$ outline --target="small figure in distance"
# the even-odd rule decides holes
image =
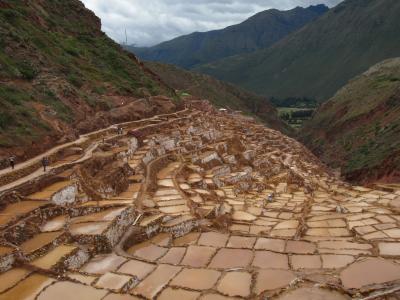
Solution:
[[[15,157],[14,156],[10,156],[9,159],[9,163],[12,169],[13,171],[15,167]]]
[[[42,160],[43,171],[46,172],[46,169],[49,163],[49,161],[48,157],[43,157]]]
[[[274,193],[270,193],[268,196],[267,200],[269,201],[267,202],[273,202],[274,197]]]
[[[264,206],[265,208],[268,204],[269,203],[273,202],[274,194],[275,193],[271,193],[265,198],[264,202]]]

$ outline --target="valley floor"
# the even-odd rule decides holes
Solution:
[[[348,184],[339,180],[313,155],[301,144],[244,116],[217,112],[204,101],[194,101],[188,109],[177,113],[124,124],[124,134],[116,135],[112,128],[88,136],[83,143],[67,145],[69,156],[62,157],[55,151],[50,172],[39,172],[34,159],[14,172],[0,172],[1,185],[0,238],[0,299],[16,299],[59,300],[76,298],[88,300],[181,299],[348,299],[352,297],[374,299],[395,299],[400,296],[400,185],[380,186],[376,190]]]

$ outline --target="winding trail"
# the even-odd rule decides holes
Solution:
[[[165,117],[177,116],[188,111],[185,109],[169,114],[164,114],[156,115],[150,118],[114,124],[106,128],[94,131],[80,136],[77,140],[56,146],[41,154],[35,157],[15,165],[15,169],[6,169],[0,170],[0,179],[4,178],[12,174],[15,174],[40,163],[43,157],[48,157],[55,154],[59,151],[74,146],[79,146],[93,139],[94,142],[89,145],[84,151],[83,156],[75,160],[54,166],[49,166],[46,172],[43,171],[41,167],[37,168],[32,172],[0,187],[0,193],[14,188],[29,181],[39,177],[47,173],[68,165],[72,165],[81,163],[92,157],[92,154],[99,145],[101,140],[105,137],[105,141],[113,139],[118,136],[114,134],[108,135],[108,132],[113,130],[115,127],[120,126],[127,130],[130,129],[133,125],[150,122]],[[146,124],[148,125],[141,126],[135,129],[140,129],[155,125],[156,124]]]

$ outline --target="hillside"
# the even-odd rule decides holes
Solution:
[[[172,65],[153,62],[146,62],[145,65],[154,72],[158,74],[164,82],[182,93],[186,93],[202,99],[207,99],[217,107],[229,108],[233,110],[240,110],[246,113],[257,116],[261,121],[270,127],[281,131],[287,133],[291,131],[289,127],[283,122],[279,118],[276,110],[265,97],[259,96],[228,83],[217,80],[210,76],[184,70]]]
[[[351,185],[340,180],[300,143],[251,119],[235,114],[218,112],[205,101],[196,101],[190,109],[177,113],[141,120],[141,130],[127,123],[128,136],[105,132],[89,137],[88,145],[104,138],[107,142],[91,155],[86,155],[91,147],[83,147],[84,160],[77,162],[79,155],[72,158],[73,166],[55,155],[55,165],[49,173],[30,174],[30,180],[19,180],[10,169],[0,175],[0,231],[1,237],[0,300],[177,300],[201,299],[206,300],[269,299],[280,300],[339,300],[362,299],[394,300],[400,297],[399,233],[400,185],[385,185],[375,189]],[[1,178],[10,183],[3,186]]]
[[[129,47],[127,49],[133,52],[143,60],[163,62],[180,66],[189,69],[195,66],[211,62],[226,57],[238,54],[248,53],[260,49],[267,48],[290,33],[302,27],[326,12],[329,9],[323,5],[318,5],[305,8],[298,7],[288,11],[281,11],[274,9],[261,12],[257,14],[240,24],[231,26],[224,29],[207,32],[197,32],[184,36],[179,37],[152,47],[143,48]]]
[[[176,98],[174,91],[166,85],[155,75],[141,66],[135,56],[126,52],[102,32],[100,20],[78,0],[28,1],[7,0],[0,2],[0,101],[0,159],[12,154],[21,159],[33,156],[55,144],[76,138],[77,134],[100,128],[118,121],[130,120],[159,112],[175,110],[175,104],[165,99],[152,98],[145,102],[137,100],[160,94]]]
[[[331,99],[320,107],[314,117],[303,130],[301,139],[324,161],[333,167],[341,167],[343,173],[348,179],[366,182],[378,180],[391,181],[400,179],[400,58],[387,60],[374,66],[362,75],[357,77],[344,87]]]
[[[385,59],[397,56],[400,52],[400,40],[398,36],[400,29],[400,0],[346,0],[313,22],[296,32],[291,34],[268,49],[260,50],[250,54],[231,57],[214,63],[196,68],[196,70],[239,85],[256,93],[279,98],[294,97],[301,97],[316,98],[320,100],[327,100],[351,78],[366,71],[369,67]]]

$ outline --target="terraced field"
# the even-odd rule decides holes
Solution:
[[[50,172],[31,171],[35,159],[17,168],[19,173],[3,171],[0,219],[1,235],[0,260],[0,299],[70,299],[74,297],[100,300],[149,299],[348,299],[352,297],[372,299],[395,299],[400,296],[400,185],[380,185],[373,189],[350,185],[339,180],[301,144],[244,116],[219,112],[204,101],[192,101],[184,111],[124,124],[124,134],[117,135],[112,128],[87,137],[76,155],[54,155]]]

